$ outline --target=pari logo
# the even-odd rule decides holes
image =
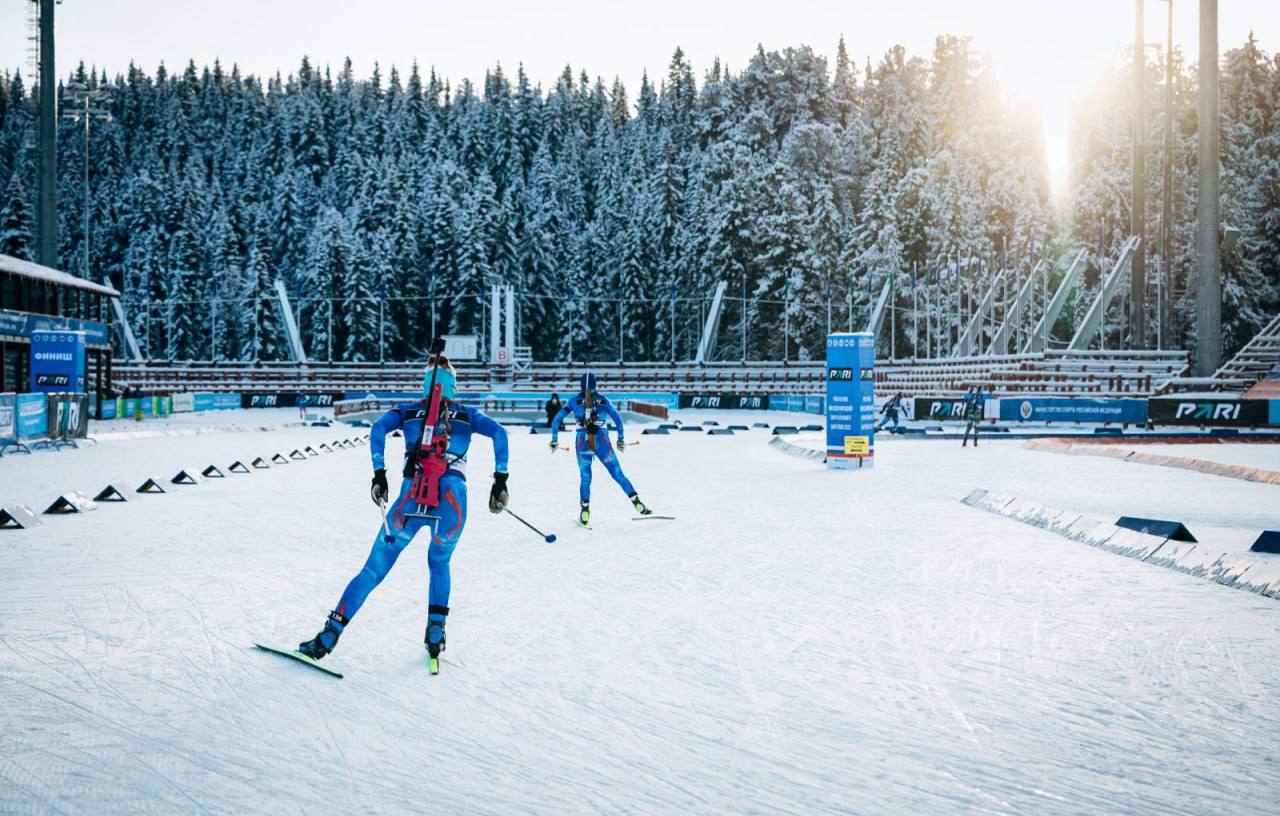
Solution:
[[[853,368],[830,368],[828,371],[828,379],[831,381],[853,381]]]
[[[276,407],[278,400],[278,395],[252,395],[250,407]]]
[[[929,416],[939,418],[953,417],[958,418],[963,418],[965,405],[963,401],[949,400],[936,400],[931,402]]]
[[[716,396],[710,396],[706,397],[700,396],[695,396],[693,400],[693,407],[718,408],[720,407],[720,397]]]
[[[1214,402],[1197,403],[1193,402],[1179,402],[1175,414],[1175,419],[1222,420],[1239,420],[1242,406],[1238,403]]]
[[[69,376],[64,374],[37,374],[36,379],[37,386],[57,387],[69,385]]]

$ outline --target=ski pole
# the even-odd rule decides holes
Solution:
[[[387,504],[385,500],[378,503],[380,510],[382,521],[382,526],[385,538],[389,541],[392,537],[387,526]]]
[[[555,534],[545,534],[520,516],[516,514],[508,508],[504,506],[503,510],[531,530],[544,538],[547,543],[551,543],[555,542],[557,538]]]

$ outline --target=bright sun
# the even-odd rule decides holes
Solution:
[[[1083,91],[1089,75],[1089,66],[1082,61],[1069,61],[1061,59],[1046,59],[1044,55],[1024,46],[1007,44],[994,54],[999,82],[1006,92],[1031,104],[1039,112],[1045,154],[1044,158],[1053,201],[1057,204],[1063,203],[1069,190],[1070,178],[1071,123],[1073,107]]]

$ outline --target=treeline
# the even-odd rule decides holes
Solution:
[[[321,359],[371,360],[419,358],[433,330],[481,334],[489,284],[511,284],[520,295],[520,338],[538,358],[657,359],[692,356],[708,298],[719,280],[729,285],[720,356],[737,358],[744,333],[752,359],[819,356],[827,325],[863,327],[878,289],[892,276],[897,306],[910,310],[917,282],[921,319],[898,312],[896,350],[923,349],[926,331],[954,338],[962,313],[1002,265],[1021,270],[1070,242],[1113,254],[1127,226],[1124,94],[1104,92],[1080,126],[1086,133],[1068,234],[1055,236],[1037,117],[999,94],[993,73],[962,38],[940,37],[928,60],[894,47],[876,63],[854,64],[841,41],[833,67],[807,47],[758,53],[737,73],[714,64],[699,77],[678,49],[660,81],[644,78],[637,92],[569,69],[547,90],[495,67],[478,86],[411,69],[355,78],[348,63],[335,74],[304,61],[294,75],[262,79],[220,66],[148,73],[136,67],[112,79],[111,122],[94,122],[90,149],[90,276],[113,280],[152,356],[173,358],[278,359],[286,355],[270,286],[279,276],[296,299],[309,355]],[[0,253],[31,253],[34,102],[20,75],[0,84]],[[1266,87],[1224,102],[1224,158],[1240,180],[1264,185],[1265,168],[1237,172],[1241,141],[1262,161],[1252,133],[1275,134],[1276,64],[1259,55],[1249,68]],[[60,255],[63,268],[81,275],[85,266],[82,128],[60,128]],[[1228,261],[1230,318],[1242,327],[1267,309],[1279,278],[1260,260]],[[1194,145],[1181,98],[1178,242],[1194,217]],[[1260,206],[1271,227],[1247,225],[1240,258],[1260,259],[1280,214],[1274,204]],[[108,76],[79,68],[71,79],[94,87],[108,84]],[[1224,97],[1233,90],[1233,51],[1224,63]],[[1236,137],[1237,116],[1253,129]],[[1237,188],[1224,183],[1224,204]]]

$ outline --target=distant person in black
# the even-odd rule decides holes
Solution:
[[[983,398],[980,384],[972,391],[965,393],[965,404],[964,417],[967,422],[962,447],[967,446],[969,435],[972,430],[974,441],[974,447],[978,447],[979,424],[981,419]]]
[[[547,421],[547,428],[551,427],[555,417],[559,412],[563,405],[557,393],[553,393],[545,405],[545,410]]]

